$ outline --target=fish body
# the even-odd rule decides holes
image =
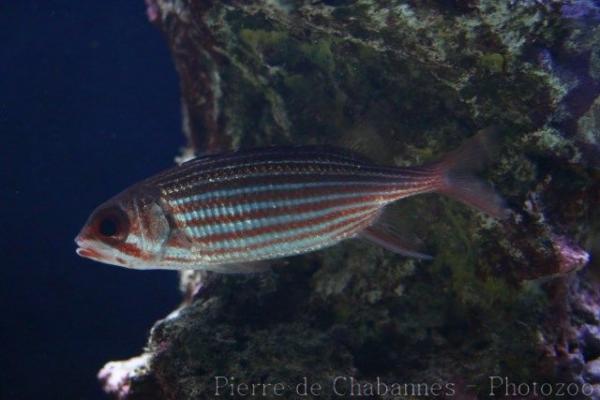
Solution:
[[[333,245],[345,239],[360,236],[394,251],[415,256],[425,256],[407,249],[399,238],[379,227],[377,223],[383,209],[387,204],[409,196],[438,191],[495,214],[503,213],[500,199],[478,181],[470,180],[464,182],[478,183],[474,194],[473,183],[457,190],[452,173],[461,162],[456,162],[457,157],[420,167],[392,167],[380,166],[352,152],[329,146],[301,146],[297,147],[278,147],[212,155],[198,158],[153,176],[131,187],[99,207],[93,213],[77,238],[79,255],[106,263],[141,269],[203,269],[224,272],[251,272],[260,261],[309,252]]]

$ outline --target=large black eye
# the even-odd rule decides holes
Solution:
[[[119,241],[123,240],[128,236],[129,230],[129,221],[126,213],[118,206],[102,209],[96,213],[95,220],[95,230],[100,237],[110,241],[118,240]]]
[[[99,232],[104,236],[113,236],[118,233],[118,225],[116,221],[112,218],[110,217],[105,217],[105,218],[101,220],[99,227]]]

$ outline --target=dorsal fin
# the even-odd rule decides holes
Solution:
[[[255,161],[277,159],[284,159],[288,157],[315,156],[322,156],[341,161],[362,162],[373,163],[373,161],[357,152],[347,149],[330,145],[301,145],[297,146],[279,146],[258,148],[203,155],[184,162],[181,166],[209,164],[227,159],[231,162],[238,162],[245,159]]]

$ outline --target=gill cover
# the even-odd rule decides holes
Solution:
[[[137,246],[150,260],[159,261],[163,251],[163,247],[169,238],[171,231],[171,227],[164,211],[157,201],[142,198],[137,201],[133,200],[134,206],[134,220],[137,224],[134,223],[134,228],[132,232],[136,237],[131,239],[137,240]]]

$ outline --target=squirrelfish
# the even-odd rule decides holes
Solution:
[[[469,173],[474,164],[478,164],[485,150],[488,134],[478,134],[457,150],[436,162],[414,167],[380,166],[353,152],[330,146],[275,147],[217,154],[199,157],[139,182],[99,206],[91,215],[76,239],[78,255],[101,262],[135,269],[202,269],[221,272],[250,272],[262,269],[265,260],[300,254],[328,247],[346,239],[360,237],[397,253],[422,258],[429,257],[406,246],[404,241],[382,223],[382,211],[386,205],[409,196],[432,192],[445,194],[498,218],[503,218],[507,212],[500,197],[488,186]]]

